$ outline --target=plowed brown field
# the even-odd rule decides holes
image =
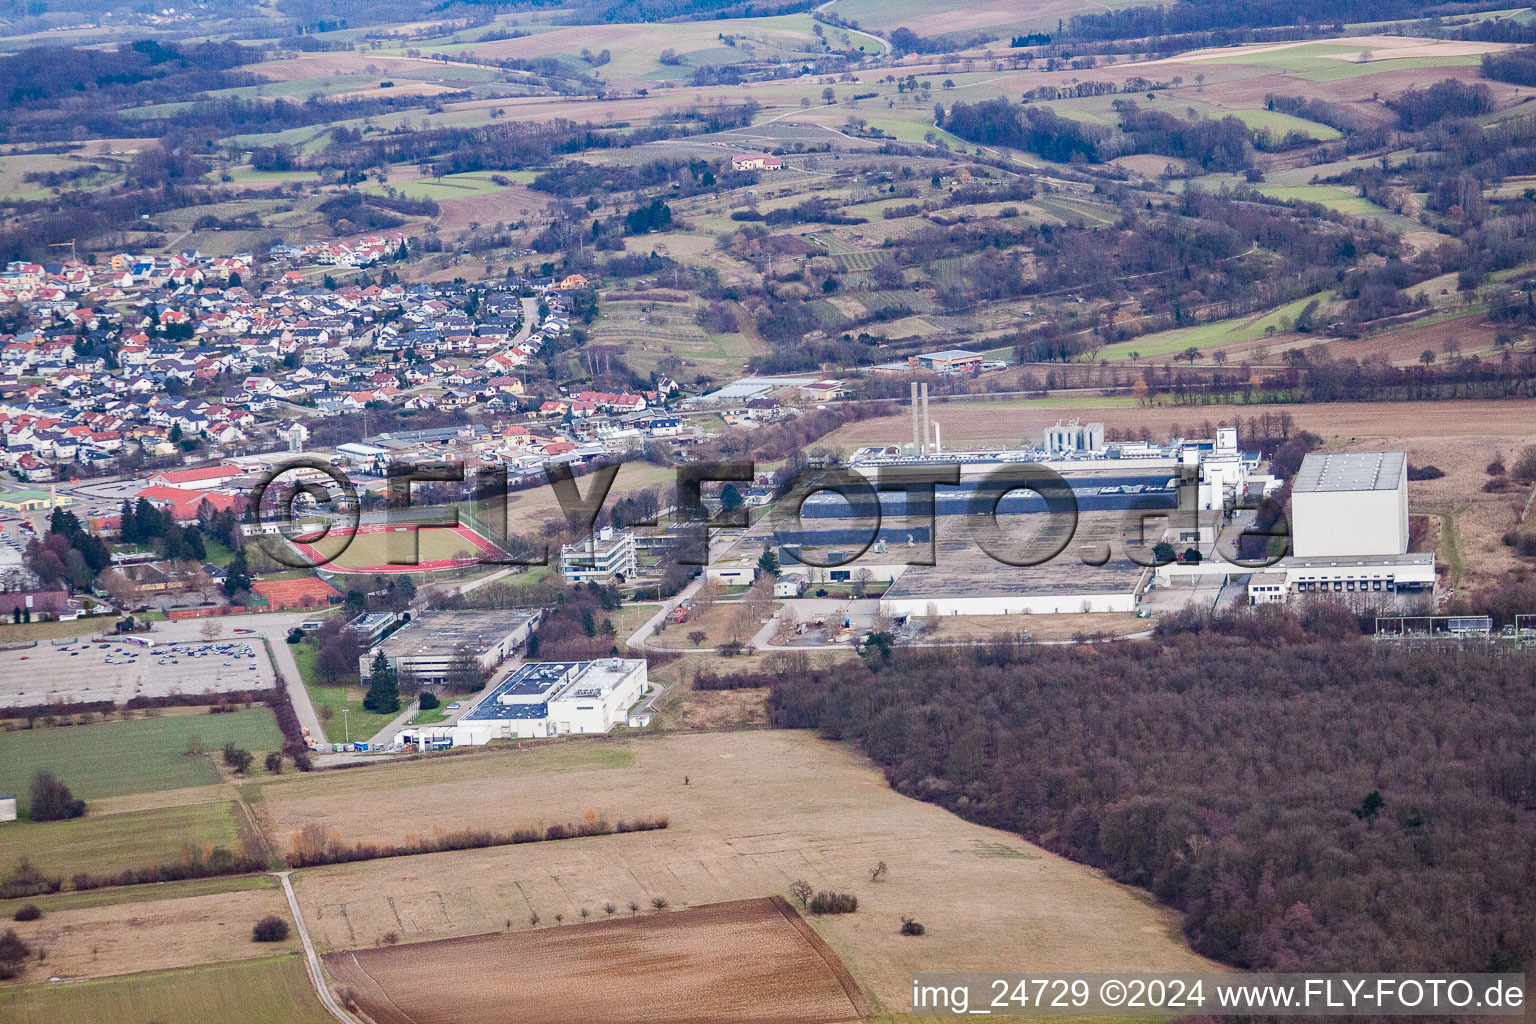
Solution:
[[[832,951],[781,897],[712,904],[682,911],[507,934],[494,934],[330,954],[324,959],[327,970],[376,1024],[548,1024],[599,1021],[611,1024],[820,1024],[864,1018],[870,1011],[858,987]]]

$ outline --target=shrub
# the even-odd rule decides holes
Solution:
[[[250,751],[240,748],[231,740],[224,745],[222,753],[223,763],[237,772],[243,774],[248,770],[254,759]]]
[[[421,710],[432,710],[440,707],[440,699],[433,693],[424,691],[420,694],[419,701]]]
[[[32,778],[29,810],[32,821],[54,821],[78,818],[85,814],[85,801],[75,799],[67,786],[47,770],[39,770]]]
[[[1444,472],[1434,465],[1428,465],[1421,467],[1417,467],[1410,465],[1407,471],[1407,478],[1411,481],[1419,481],[1439,479],[1445,476]]]
[[[272,774],[281,774],[283,769],[283,754],[279,751],[271,751],[266,754],[265,761],[265,767],[268,772]]]
[[[905,936],[921,936],[925,934],[925,929],[923,925],[912,918],[907,916],[902,916],[902,922],[900,933]]]
[[[257,922],[253,929],[253,940],[257,942],[280,942],[288,938],[289,930],[288,923],[276,915],[270,915]]]
[[[11,929],[7,929],[0,937],[0,979],[11,979],[21,973],[25,961],[32,951],[29,946]]]
[[[42,910],[34,904],[27,904],[18,909],[13,916],[14,920],[20,922],[36,921],[42,918],[43,914]]]
[[[1510,472],[1516,479],[1524,481],[1536,480],[1536,445],[1525,447]]]
[[[820,891],[810,900],[809,907],[810,912],[817,915],[854,913],[857,909],[858,903],[857,898],[851,894],[828,891]]]

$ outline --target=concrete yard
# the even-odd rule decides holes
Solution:
[[[260,637],[240,635],[172,642],[151,633],[152,646],[143,644],[138,637],[107,640],[91,637],[40,643],[34,647],[0,651],[0,708],[40,704],[109,701],[123,703],[136,696],[149,697],[271,688],[275,679],[270,659]]]

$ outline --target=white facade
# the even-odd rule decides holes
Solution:
[[[921,617],[967,615],[985,615],[1072,614],[1088,612],[1135,612],[1137,595],[1128,591],[1124,593],[1011,595],[961,597],[912,597],[882,598],[880,605],[881,614],[892,617],[915,616]]]
[[[409,727],[396,734],[396,743],[436,747],[483,745],[493,740],[544,738],[569,734],[601,734],[629,721],[629,710],[642,699],[649,681],[645,660],[610,658],[587,662],[543,662],[524,665],[452,725]]]
[[[1407,453],[1399,452],[1313,453],[1306,456],[1292,486],[1292,550],[1297,557],[1319,557],[1401,555],[1408,550]]]
[[[1386,598],[1402,594],[1433,593],[1435,578],[1434,554],[1411,554],[1355,557],[1294,557],[1283,559],[1265,571],[1254,574],[1249,583],[1248,596],[1250,604],[1281,603],[1298,597],[1329,596],[1347,599]]]
[[[635,574],[638,567],[634,532],[628,530],[616,531],[607,527],[584,541],[563,547],[561,554],[562,575],[568,583],[599,582],[610,582],[619,577],[630,580]]]
[[[8,795],[4,796],[0,796],[0,822],[16,821],[18,816],[17,807],[17,798],[13,795]]]
[[[1045,429],[1043,436],[1043,448],[1047,453],[1054,454],[1078,452],[1095,452],[1103,450],[1105,446],[1105,428],[1103,422],[1093,422],[1086,425],[1074,420],[1064,425],[1059,421],[1054,425]]]

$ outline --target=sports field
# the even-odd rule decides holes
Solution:
[[[328,970],[376,1024],[443,1024],[506,1019],[507,1000],[515,1000],[519,1024],[598,1020],[616,1024],[671,1022],[819,1024],[865,1018],[869,1007],[845,967],[784,899],[771,897],[601,921],[592,924],[548,927],[515,936],[503,933],[331,954],[324,959]],[[452,986],[441,984],[449,971],[459,978]]]
[[[127,794],[194,787],[219,782],[219,774],[210,756],[188,756],[193,743],[215,755],[231,739],[240,747],[257,752],[281,749],[282,737],[273,714],[264,706],[226,714],[181,714],[81,726],[45,727],[5,733],[0,741],[0,792],[20,794],[23,801],[33,772],[46,768],[68,783],[76,796],[89,800]]]
[[[498,555],[495,546],[466,527],[419,527],[415,525],[378,524],[358,526],[353,534],[334,532],[313,543],[297,540],[292,543],[303,556],[323,570],[356,573],[375,573],[430,572],[476,564],[480,559]]]

